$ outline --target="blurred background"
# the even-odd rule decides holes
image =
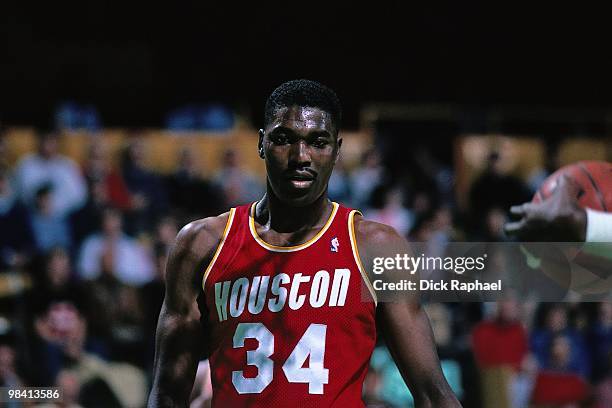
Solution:
[[[612,160],[612,87],[606,14],[575,5],[547,10],[517,6],[493,8],[466,4],[327,4],[215,6],[198,2],[157,5],[143,2],[117,3],[98,1],[41,4],[9,3],[0,4],[0,89],[0,385],[63,386],[67,405],[142,407],[150,386],[155,325],[163,297],[163,277],[167,251],[183,224],[259,198],[265,187],[264,168],[256,153],[257,130],[262,124],[265,99],[280,82],[303,77],[320,81],[337,91],[344,106],[343,151],[328,190],[332,199],[361,210],[371,219],[390,224],[411,240],[441,244],[453,241],[506,241],[502,228],[510,205],[528,201],[546,177],[561,166],[580,160]],[[520,304],[510,298],[496,303],[426,304],[446,376],[465,407],[587,406],[612,408],[612,305],[608,303]],[[381,340],[373,356],[363,395],[369,406],[410,406],[413,402]],[[211,389],[203,362],[193,391],[194,406],[205,406]]]

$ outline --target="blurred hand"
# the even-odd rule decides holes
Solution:
[[[510,211],[514,215],[520,217],[518,221],[507,223],[504,227],[506,234],[517,237],[522,240],[529,241],[584,242],[586,237],[586,211],[578,205],[578,191],[579,187],[566,176],[561,176],[558,183],[551,196],[539,203],[530,202],[511,207]]]
[[[45,340],[63,347],[65,353],[74,358],[79,357],[82,351],[86,337],[86,322],[79,314],[76,308],[70,302],[58,302],[51,305],[45,316],[36,320],[35,325],[38,335]]]

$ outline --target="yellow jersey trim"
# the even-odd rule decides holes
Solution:
[[[359,253],[356,237],[354,223],[354,218],[355,214],[363,215],[360,211],[356,210],[352,210],[349,215],[348,220],[349,233],[350,239],[353,255],[361,275],[374,301],[375,305],[377,305],[377,298],[376,293],[364,267],[361,260]]]
[[[216,250],[214,255],[205,272],[202,281],[202,289],[204,290],[206,280],[216,261],[220,253],[228,235],[230,230],[233,223],[235,212],[235,208],[231,208],[229,216],[223,234],[222,238],[219,243]]]
[[[312,238],[302,244],[291,246],[278,246],[267,243],[260,237],[256,230],[255,223],[255,207],[257,203],[256,202],[251,205],[249,220],[249,227],[251,234],[257,243],[265,249],[275,252],[293,252],[307,248],[313,244],[324,235],[331,225],[337,213],[339,206],[336,202],[332,202],[333,208],[329,218],[323,228]]]

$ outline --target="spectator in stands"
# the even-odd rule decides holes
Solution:
[[[86,283],[87,304],[87,310],[95,311],[95,318],[90,319],[90,330],[93,335],[104,340],[109,357],[116,360],[128,361],[143,367],[146,350],[143,345],[147,339],[144,339],[144,313],[145,304],[140,292],[142,288],[132,287],[121,282],[111,273],[103,273],[97,278]]]
[[[571,344],[569,338],[563,335],[559,334],[552,339],[549,355],[549,366],[551,370],[562,372],[570,371]]]
[[[521,365],[528,352],[528,342],[527,334],[522,324],[519,319],[520,311],[520,307],[515,299],[505,299],[497,302],[497,306],[495,314],[492,319],[482,321],[474,329],[472,337],[475,357],[481,367],[504,366],[510,367],[516,371],[520,370]]]
[[[92,184],[100,182],[103,186],[105,195],[109,205],[122,210],[138,209],[144,205],[144,198],[137,194],[131,195],[120,171],[112,166],[105,147],[101,140],[95,140],[89,147],[87,159],[83,169],[87,183],[91,194]]]
[[[122,218],[120,213],[113,209],[106,209],[103,215],[101,232],[90,235],[82,244],[78,261],[78,273],[84,279],[91,280],[105,274],[111,275],[124,284],[139,286],[151,280],[154,275],[154,269],[152,261],[146,249],[136,241],[125,234],[122,229]]]
[[[31,383],[38,386],[48,386],[54,383],[57,374],[83,351],[86,343],[86,319],[79,313],[76,304],[70,299],[54,299],[44,304],[40,303],[40,308],[36,310],[33,321],[33,336],[29,336],[28,340],[30,341],[28,354],[31,360],[37,362],[36,370],[32,374]],[[96,345],[90,343],[86,347],[96,349]]]
[[[532,402],[537,405],[556,406],[574,406],[570,404],[578,404],[585,401],[590,392],[589,385],[585,382],[584,378],[576,374],[571,368],[572,344],[571,340],[567,337],[560,334],[553,337],[550,350],[547,368],[539,372],[536,379],[532,398]]]
[[[227,149],[224,154],[221,166],[214,179],[215,183],[220,186],[225,196],[228,205],[232,207],[250,202],[259,199],[263,192],[263,188],[252,173],[242,167],[236,151],[232,149]]]
[[[370,220],[386,224],[392,226],[401,236],[406,236],[415,221],[413,215],[404,205],[404,197],[403,190],[397,186],[393,186],[389,187],[381,185],[372,191],[371,208],[365,212],[365,216]]]
[[[52,211],[52,187],[49,185],[43,185],[36,191],[34,208],[31,214],[31,224],[34,235],[37,248],[42,252],[45,252],[56,246],[70,248],[71,244],[70,230],[68,222],[64,215],[56,213]]]
[[[430,320],[436,346],[441,359],[445,359],[447,355],[453,353],[449,349],[453,348],[453,345],[451,313],[447,306],[443,303],[431,303],[424,306],[426,312]]]
[[[443,251],[445,251],[447,243],[457,238],[457,233],[453,227],[453,216],[449,207],[439,207],[433,211],[432,224],[433,230],[429,239],[428,252],[437,256],[443,256]]]
[[[415,219],[414,223],[408,235],[409,241],[420,242],[426,242],[430,240],[435,230],[433,221],[434,217],[434,213],[431,211],[419,214]]]
[[[145,147],[142,138],[136,137],[131,139],[128,145],[122,154],[121,169],[121,173],[134,202],[137,203],[127,215],[126,224],[127,231],[134,235],[136,235],[148,229],[151,219],[155,219],[167,210],[167,195],[164,189],[164,184],[162,180],[158,175],[146,168],[145,161]]]
[[[507,369],[509,373],[509,385],[508,392],[495,392],[487,388],[488,382],[483,376],[482,380],[485,400],[490,403],[495,401],[502,405],[502,399],[507,398],[511,407],[524,407],[531,396],[532,384],[533,365],[528,357],[528,340],[527,333],[520,320],[520,306],[514,298],[510,297],[497,302],[495,316],[491,319],[485,320],[475,326],[472,336],[473,350],[476,361],[484,376],[500,373],[499,369]]]
[[[593,377],[596,382],[608,374],[610,361],[612,357],[612,302],[603,302],[598,305],[597,318],[592,327],[589,337],[589,349],[591,353],[593,365]]]
[[[224,211],[223,208],[225,207],[223,193],[219,187],[202,177],[198,162],[196,157],[192,150],[186,148],[180,151],[178,170],[167,178],[167,187],[168,195],[172,208],[180,214],[190,220],[219,214]]]
[[[145,369],[151,369],[154,361],[155,345],[155,333],[159,315],[164,298],[165,292],[165,267],[167,262],[168,252],[168,248],[159,242],[155,247],[156,275],[154,279],[142,287],[141,295],[144,320],[144,325],[143,330],[144,334],[145,344],[147,355]]]
[[[51,204],[51,211],[54,215],[63,216],[79,208],[86,202],[87,192],[84,179],[77,165],[70,159],[58,153],[58,136],[53,133],[45,133],[39,139],[38,151],[21,159],[16,169],[16,188],[21,200],[28,205],[33,205],[36,197],[36,193],[43,185],[50,185],[52,189]]]
[[[410,206],[411,210],[415,213],[415,217],[430,212],[434,209],[433,200],[430,192],[422,190],[418,190],[413,193],[412,202]]]
[[[430,194],[438,195],[438,202],[442,205],[454,207],[455,197],[455,181],[453,172],[450,164],[443,164],[432,153],[432,147],[420,146],[414,150],[411,156],[416,164],[417,164],[422,175],[416,182],[416,187],[420,190],[424,189],[430,191]],[[427,182],[431,183],[431,185],[423,185]]]
[[[21,267],[25,264],[29,254],[32,252],[35,246],[34,238],[27,209],[20,203],[15,194],[10,182],[8,168],[0,163],[0,270],[12,267],[17,268]]]
[[[587,379],[590,373],[590,361],[586,347],[585,339],[581,333],[568,326],[567,319],[567,312],[565,308],[562,304],[553,304],[547,312],[545,316],[544,327],[535,329],[532,334],[530,342],[531,348],[540,366],[544,368],[550,368],[551,362],[549,352],[552,348],[553,344],[553,339],[561,335],[569,340],[571,353],[567,369]]]
[[[380,162],[380,155],[376,150],[372,149],[364,153],[362,161],[363,166],[354,171],[351,177],[351,187],[353,202],[356,208],[365,209],[368,205],[374,188],[381,184],[385,181],[385,171]]]
[[[529,201],[531,195],[525,183],[520,179],[503,171],[502,164],[498,152],[492,152],[489,156],[485,171],[476,179],[472,185],[469,193],[471,217],[475,234],[483,235],[486,228],[486,218],[482,216],[487,213],[493,208],[500,208],[507,209],[514,205]]]
[[[18,372],[16,360],[17,360],[17,354],[15,348],[15,339],[12,333],[4,333],[0,335],[0,387],[16,388],[21,387],[26,385]],[[21,405],[17,404],[13,407],[18,407]],[[8,406],[11,407],[10,403]]]
[[[37,408],[82,408],[79,402],[79,398],[81,389],[81,385],[77,373],[66,369],[59,372],[55,381],[54,386],[62,390],[62,396],[61,400],[56,402],[48,401],[48,402],[36,405]]]
[[[43,275],[36,280],[32,290],[31,303],[35,303],[52,299],[72,299],[80,304],[84,297],[81,293],[81,287],[76,280],[72,272],[72,264],[68,253],[64,247],[53,247],[45,256],[43,268]]]
[[[414,398],[404,381],[401,374],[393,360],[389,351],[386,347],[379,346],[374,349],[371,357],[369,371],[373,371],[377,374],[376,378],[371,378],[372,383],[364,385],[368,397],[373,399],[375,403],[383,402],[392,407],[414,407]],[[458,365],[454,361],[443,360],[441,363],[443,373],[455,395],[460,399],[463,397],[463,390],[461,384],[461,376]]]
[[[143,286],[141,293],[142,305],[144,312],[144,335],[147,340],[148,354],[147,363],[153,363],[155,340],[155,331],[165,292],[165,268],[169,252],[174,242],[177,233],[178,227],[175,220],[171,217],[165,217],[157,224],[157,233],[155,247],[154,246],[156,272],[153,280]]]
[[[144,375],[141,371],[130,365],[117,363],[109,363],[88,350],[88,325],[86,320],[76,307],[71,302],[53,302],[48,307],[35,321],[35,331],[39,340],[39,368],[47,372],[47,384],[57,383],[58,375],[68,368],[76,376],[78,383],[82,384],[79,401],[85,406],[90,406],[94,403],[98,406],[114,406],[137,407],[143,406],[146,398],[146,384]]]
[[[424,213],[420,213],[415,219],[414,223],[407,237],[412,241],[424,243],[423,249],[428,256],[444,256],[449,242],[454,239],[456,234],[452,225],[452,215],[448,207],[443,207]]]
[[[175,218],[171,216],[166,216],[159,220],[156,226],[156,231],[155,238],[156,244],[160,244],[164,246],[168,251],[173,244],[174,244],[176,236],[178,233],[178,226],[177,222]]]
[[[95,317],[98,311],[96,310],[89,310],[85,308],[88,295],[83,284],[77,280],[73,273],[71,260],[67,251],[61,247],[56,247],[47,252],[42,262],[42,272],[40,276],[35,276],[32,288],[26,297],[28,309],[31,318],[53,301],[58,300],[69,300],[73,303],[81,306],[87,318]]]
[[[606,360],[607,364],[605,376],[599,382],[596,386],[594,393],[594,399],[595,401],[594,408],[606,408],[612,406],[612,352],[608,354]]]
[[[75,242],[80,243],[87,237],[97,231],[102,222],[103,213],[106,208],[111,207],[106,187],[103,181],[99,180],[92,180],[89,185],[89,198],[86,204],[80,209],[72,214],[69,219],[71,228],[71,233]]]
[[[546,178],[548,177],[558,169],[562,167],[559,154],[559,141],[549,140],[545,142],[544,165],[534,168],[528,178],[527,183],[531,192],[534,193],[538,190]]]
[[[334,201],[350,206],[352,205],[352,199],[349,175],[342,154],[340,154],[329,181],[328,186],[328,196]]]
[[[115,360],[128,362],[140,367],[144,367],[150,362],[146,360],[147,355],[145,345],[149,338],[145,338],[144,327],[144,303],[141,295],[140,288],[133,287],[125,285],[116,285],[113,292],[110,293],[112,304],[108,305],[113,313],[112,317],[111,334],[111,356]]]
[[[504,231],[504,225],[508,220],[507,216],[505,211],[498,207],[494,207],[487,210],[485,214],[485,225],[484,234],[482,238],[484,242],[493,242],[506,241],[508,238]]]
[[[102,215],[105,208],[112,207],[125,211],[137,211],[145,208],[146,200],[140,193],[131,194],[128,189],[120,171],[112,167],[104,145],[99,140],[90,144],[87,160],[83,168],[89,191],[89,198],[84,206],[72,214],[70,220],[72,233],[76,242],[81,242],[89,235],[95,232],[101,223]]]

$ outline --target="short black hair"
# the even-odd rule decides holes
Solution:
[[[305,106],[318,108],[330,114],[337,131],[340,127],[342,112],[340,100],[334,91],[321,83],[315,81],[304,79],[299,79],[286,82],[277,87],[268,98],[265,107],[264,127],[271,122],[276,111],[280,108],[294,106]]]

